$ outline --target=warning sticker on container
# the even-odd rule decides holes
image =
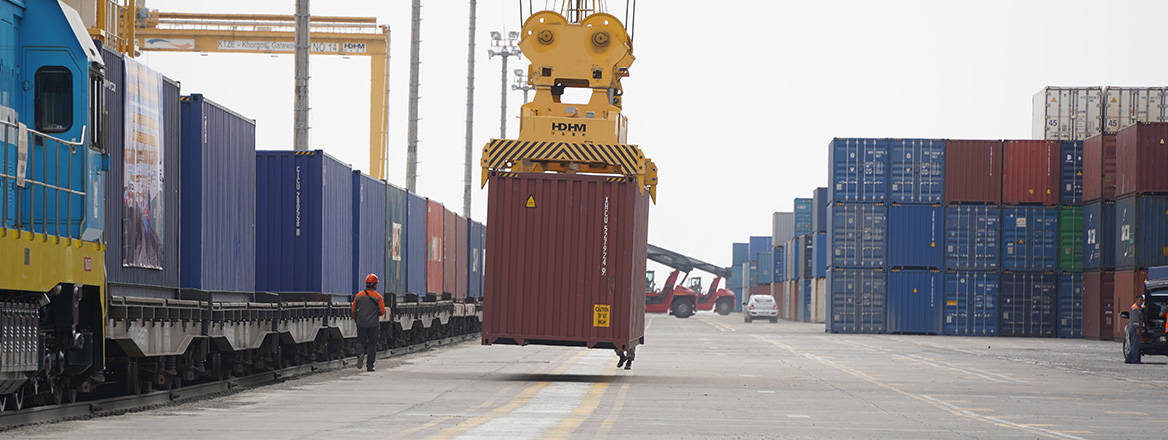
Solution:
[[[596,304],[594,307],[594,316],[593,323],[594,327],[610,327],[610,305]]]
[[[529,195],[529,196],[526,201],[525,206],[527,208],[536,208],[536,204],[533,195]]]

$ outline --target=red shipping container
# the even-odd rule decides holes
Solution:
[[[1114,272],[1108,271],[1103,272],[1095,271],[1083,272],[1084,291],[1083,296],[1083,337],[1087,339],[1108,340],[1112,339],[1113,320],[1115,316],[1113,306]]]
[[[1137,123],[1121,130],[1117,135],[1116,144],[1116,198],[1129,194],[1168,193],[1168,123]]]
[[[441,297],[443,290],[443,272],[444,266],[443,261],[444,244],[443,239],[445,210],[442,204],[427,199],[426,231],[427,243],[426,276],[427,280],[426,287],[427,293]]]
[[[1095,135],[1084,141],[1083,172],[1083,201],[1092,201],[1100,199],[1107,200],[1115,200],[1116,182],[1116,135]]]
[[[982,203],[997,204],[1001,203],[1002,183],[1002,142],[997,140],[946,140],[945,189],[945,201],[951,203]]]
[[[1059,201],[1059,193],[1058,186],[1060,170],[1059,157],[1061,144],[1057,141],[1031,140],[1005,141],[1003,148],[1003,165],[1002,204],[1030,204],[1057,205]]]
[[[450,299],[456,297],[455,292],[457,285],[457,267],[458,252],[456,251],[457,241],[457,215],[452,211],[444,209],[443,226],[443,299]]]
[[[496,344],[585,346],[589,348],[629,348],[643,343],[649,195],[630,178],[606,176],[539,173],[492,173],[489,177],[487,236],[482,341],[484,345]]]
[[[1116,341],[1121,341],[1125,334],[1125,330],[1128,320],[1119,317],[1119,312],[1125,311],[1129,311],[1132,304],[1134,304],[1135,296],[1144,292],[1144,282],[1147,278],[1147,270],[1130,270],[1126,271],[1114,271],[1114,296],[1113,304],[1116,311],[1113,321],[1112,335],[1112,339]]]
[[[797,317],[797,300],[801,293],[799,290],[800,283],[797,279],[793,281],[789,281],[790,287],[788,292],[785,315],[785,319],[790,320],[795,320]]]
[[[456,280],[454,292],[454,298],[460,302],[466,299],[467,295],[469,270],[468,262],[469,258],[468,235],[468,223],[466,219],[456,214],[455,216],[456,220],[455,261]]]

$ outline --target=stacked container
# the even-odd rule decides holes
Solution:
[[[997,312],[999,272],[1001,268],[1001,200],[1003,184],[1004,142],[993,140],[948,140],[946,147],[946,189],[944,261],[944,288],[942,314],[942,333],[949,335],[988,336],[997,335]]]
[[[830,332],[863,333],[884,333],[887,329],[885,324],[887,224],[888,209],[886,205],[888,195],[889,139],[835,138],[829,146],[829,202],[827,220],[827,259],[830,265],[827,276],[826,327]]]
[[[941,330],[941,302],[942,288],[940,272],[943,266],[944,211],[942,205],[945,195],[946,141],[938,139],[894,139],[889,141],[890,157],[889,199],[887,237],[887,263],[888,272],[887,295],[887,331],[896,333],[938,334]]]
[[[828,256],[828,231],[827,227],[829,212],[829,191],[827,187],[819,187],[814,190],[812,200],[812,228],[815,233],[814,272],[814,278],[810,283],[810,301],[807,307],[809,311],[808,321],[820,323],[824,322],[826,310],[826,302],[828,295],[826,288],[826,278],[830,264]]]

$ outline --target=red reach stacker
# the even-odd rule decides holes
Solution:
[[[674,269],[660,290],[656,289],[653,279],[653,272],[647,272],[646,313],[665,313],[682,318],[688,318],[699,310],[707,311],[712,310],[722,315],[727,315],[734,310],[735,295],[729,290],[720,288],[721,281],[730,276],[730,269],[720,267],[665,249],[649,244],[648,248],[647,259]],[[701,277],[689,278],[689,274],[694,268],[716,276],[707,291],[702,293]],[[689,287],[684,285],[687,278],[690,282]]]

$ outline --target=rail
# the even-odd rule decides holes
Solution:
[[[79,239],[84,223],[84,214],[73,220],[75,197],[79,199],[81,207],[76,210],[78,215],[84,212],[86,191],[73,188],[75,182],[84,186],[84,177],[74,179],[74,165],[78,154],[83,154],[88,130],[84,125],[81,129],[81,141],[69,141],[29,128],[22,123],[0,120],[0,144],[3,148],[3,160],[4,168],[0,169],[0,229],[13,229]],[[62,183],[62,152],[68,148],[64,181]],[[63,218],[62,213],[62,197],[65,198]],[[15,143],[11,133],[16,130]],[[80,167],[84,171],[84,156]],[[53,157],[49,160],[50,150]]]

